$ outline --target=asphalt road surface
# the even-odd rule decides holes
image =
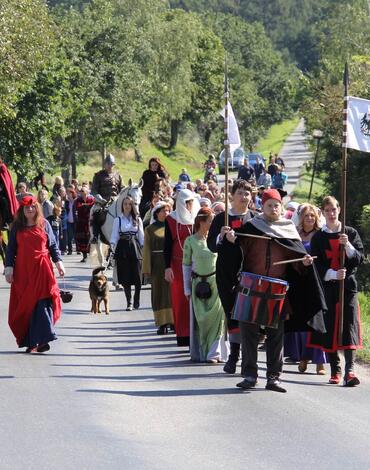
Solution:
[[[37,469],[133,469],[137,470],[176,469],[330,469],[370,469],[369,437],[370,409],[369,401],[370,381],[367,371],[361,370],[362,385],[354,389],[327,385],[327,377],[317,377],[311,364],[305,375],[298,374],[296,365],[286,365],[283,378],[289,393],[283,394],[265,391],[265,356],[260,352],[260,383],[256,390],[244,392],[234,386],[241,378],[222,373],[222,365],[191,364],[186,348],[177,348],[174,336],[161,337],[156,335],[150,307],[150,290],[144,287],[140,311],[126,312],[123,291],[111,292],[112,313],[108,316],[89,314],[88,285],[92,267],[80,264],[77,256],[65,256],[67,287],[74,292],[73,302],[64,305],[64,313],[57,326],[58,340],[53,343],[49,354],[27,355],[18,350],[7,325],[8,286],[0,275],[0,383],[2,399],[0,403],[1,428],[0,435],[1,449],[0,470]]]

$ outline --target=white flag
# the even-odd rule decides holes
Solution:
[[[370,152],[370,100],[354,97],[349,97],[347,121],[347,148],[358,150],[364,152]]]
[[[236,119],[230,102],[228,102],[228,144],[233,145],[237,148],[241,146],[240,136],[238,127]],[[225,117],[225,109],[223,109],[220,113],[223,118]]]

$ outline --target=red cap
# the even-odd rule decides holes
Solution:
[[[264,205],[267,200],[272,199],[278,200],[281,204],[282,201],[280,193],[275,189],[264,190],[262,197],[262,205]]]
[[[30,206],[36,204],[37,201],[35,197],[33,196],[26,196],[22,198],[19,203],[21,207],[26,206]]]

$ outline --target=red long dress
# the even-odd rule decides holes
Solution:
[[[189,303],[184,293],[182,264],[183,260],[183,248],[186,238],[192,234],[192,225],[185,225],[177,223],[169,214],[166,220],[171,233],[172,240],[171,257],[171,267],[175,278],[171,284],[171,293],[173,314],[178,346],[189,346],[190,326],[190,322]]]
[[[16,232],[16,254],[14,268],[14,279],[11,286],[9,306],[9,325],[20,347],[25,346],[24,342],[29,332],[30,325],[34,315],[39,315],[38,309],[41,300],[50,300],[53,314],[52,322],[55,324],[60,317],[61,313],[61,307],[59,290],[53,270],[48,247],[48,237],[44,229],[39,227],[34,226]],[[52,339],[53,334],[48,333]],[[46,334],[42,331],[42,335]]]

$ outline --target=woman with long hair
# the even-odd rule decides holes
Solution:
[[[82,253],[82,257],[81,262],[86,262],[89,249],[90,232],[89,227],[90,213],[91,209],[95,202],[94,197],[90,196],[88,188],[83,185],[80,191],[80,195],[74,202],[74,213],[75,229],[76,251]]]
[[[111,236],[110,243],[117,265],[117,269],[118,283],[123,285],[127,302],[127,312],[133,309],[138,309],[140,305],[141,277],[142,257],[142,250],[144,242],[144,234],[142,221],[137,212],[136,205],[131,197],[127,196],[122,200],[122,215],[115,218]],[[135,285],[134,301],[132,306],[131,285]]]
[[[152,308],[154,313],[155,325],[158,327],[157,334],[161,335],[166,334],[173,328],[173,317],[170,288],[169,284],[164,280],[165,267],[163,254],[165,230],[165,221],[170,212],[172,207],[170,203],[165,201],[159,201],[152,210],[151,217],[151,223],[145,230],[143,256],[143,264],[142,268],[144,277],[151,279],[151,294]]]
[[[149,207],[151,200],[155,191],[159,189],[159,185],[160,181],[168,179],[168,175],[164,167],[161,163],[159,158],[153,157],[149,160],[148,169],[144,171],[141,178],[143,183],[142,190],[142,198],[140,204],[139,210],[141,218],[143,218],[146,212]]]
[[[44,352],[50,349],[49,342],[56,339],[54,325],[61,315],[61,307],[59,289],[54,274],[51,260],[55,263],[60,276],[64,276],[65,272],[59,251],[50,224],[44,219],[41,206],[33,196],[25,196],[21,201],[11,229],[5,264],[5,274],[7,282],[11,284],[11,289],[9,305],[9,325],[15,337],[19,347],[27,347],[26,352]]]
[[[310,361],[316,365],[316,373],[319,375],[325,375],[325,370],[324,363],[327,362],[325,354],[320,349],[307,347],[308,332],[296,332],[294,333],[286,333],[284,340],[284,355],[295,361],[299,361],[298,369],[302,374],[307,370],[307,366]],[[320,214],[317,208],[311,204],[307,203],[300,206],[297,208],[298,220],[297,230],[308,253],[310,253],[310,248],[311,240],[314,235],[321,227]]]
[[[214,217],[213,211],[207,207],[201,207],[194,221],[194,234],[185,239],[183,258],[184,291],[189,301],[190,307],[190,349],[191,359],[195,362],[206,362],[210,363],[225,362],[228,356],[229,349],[225,341],[225,314],[218,293],[215,274],[217,254],[210,251],[207,245],[207,236]],[[203,298],[198,291],[201,283],[207,283],[209,291]]]

